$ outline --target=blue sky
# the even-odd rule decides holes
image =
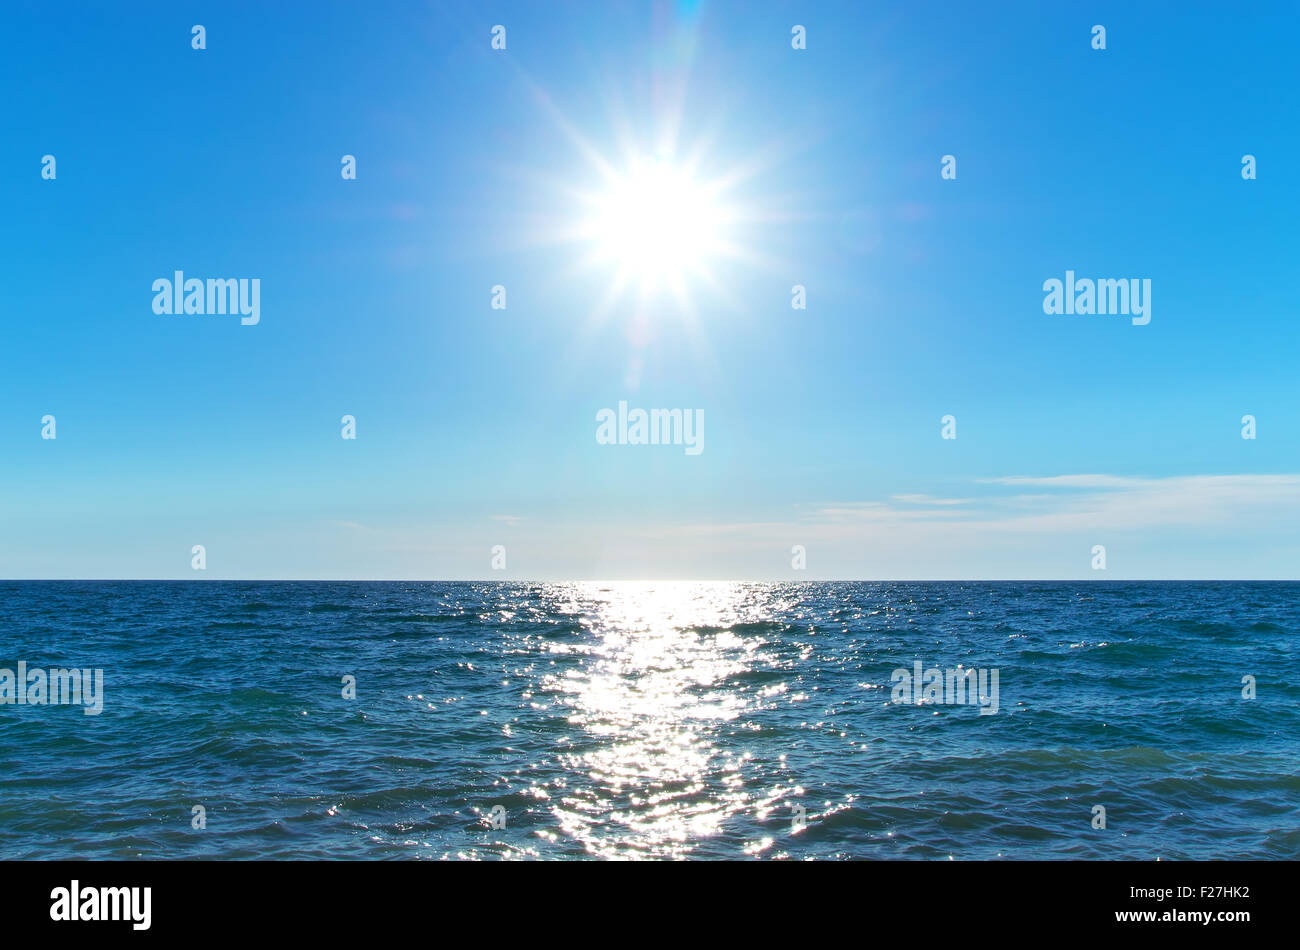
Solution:
[[[1296,401],[1297,108],[1294,6],[1261,2],[1225,14],[1210,4],[1011,3],[980,10],[945,3],[700,3],[552,4],[140,4],[123,11],[47,2],[10,8],[0,33],[0,75],[7,103],[0,167],[7,227],[0,231],[5,345],[0,354],[0,577],[534,578],[1067,578],[1300,577],[1300,429]],[[582,203],[629,154],[652,154],[725,186],[733,251],[685,278],[685,300],[661,291],[612,293],[613,268],[589,263],[591,248],[566,238]],[[151,283],[180,269],[192,277],[261,279],[261,320],[153,313]],[[596,412],[619,403],[702,410],[706,449],[596,444]],[[1066,274],[1152,280],[1151,324],[1119,316],[1043,314],[1043,281]],[[192,545],[207,547],[207,573],[191,571]],[[357,417],[357,440],[339,437],[343,414]],[[340,178],[342,155],[356,155],[357,180]],[[807,287],[807,310],[790,308],[792,285]],[[1258,179],[1242,180],[1242,155],[1256,155]],[[807,27],[807,50],[791,49],[792,25]],[[957,417],[957,439],[939,438],[943,415]],[[205,25],[207,49],[191,49],[191,25]],[[495,544],[507,548],[507,570],[489,569]],[[1092,25],[1107,27],[1107,49],[1091,49]],[[1091,569],[1095,544],[1107,546],[1107,571]],[[490,308],[492,286],[507,287],[507,309]],[[1244,414],[1257,417],[1258,438],[1240,438]],[[957,179],[939,177],[944,154],[956,156]],[[57,417],[57,439],[41,439],[43,415]],[[491,49],[493,25],[506,26],[507,49]],[[791,569],[794,544],[806,547],[807,570]],[[57,178],[41,178],[43,155],[56,156]]]

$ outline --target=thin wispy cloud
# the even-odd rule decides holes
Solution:
[[[1288,512],[1300,511],[1300,474],[1255,475],[1249,474],[1172,476],[1160,478],[1088,474],[1053,476],[1009,476],[976,480],[976,484],[1019,489],[1013,494],[992,493],[980,498],[949,498],[918,494],[892,495],[889,501],[842,502],[818,507],[815,519],[850,524],[863,521],[906,523],[943,517],[956,519],[989,530],[1066,530],[1077,527],[1115,527],[1127,529],[1157,525],[1168,526],[1221,524],[1256,516],[1288,518]]]

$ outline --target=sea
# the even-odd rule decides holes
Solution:
[[[0,581],[0,859],[784,859],[789,860],[1294,859],[1300,856],[1300,584],[1287,582],[943,582],[925,583]],[[97,711],[70,690],[39,695],[16,681],[20,662],[26,671],[103,671]]]

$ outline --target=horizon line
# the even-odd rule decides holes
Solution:
[[[225,577],[203,578],[94,577],[74,578],[20,578],[0,578],[0,583],[230,583],[432,583],[511,584],[681,583],[711,584],[903,583],[922,584],[979,583],[1300,583],[1300,578],[1163,578],[1157,577],[1135,578],[1036,578],[1030,577],[996,578],[821,578],[775,580],[724,578],[577,578],[564,579],[510,578],[251,578]]]

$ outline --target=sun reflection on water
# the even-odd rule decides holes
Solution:
[[[567,709],[573,731],[559,760],[573,778],[553,808],[558,827],[596,856],[671,857],[691,853],[699,839],[721,834],[728,818],[743,810],[765,809],[785,790],[773,787],[758,795],[746,785],[748,754],[716,739],[727,730],[739,729],[754,700],[748,693],[728,686],[758,665],[764,642],[759,635],[737,635],[736,624],[760,622],[773,616],[770,592],[755,598],[753,590],[733,583],[627,583],[577,584],[570,590],[586,631],[580,664],[543,678],[541,687]],[[749,850],[761,849],[764,843],[749,843]]]

